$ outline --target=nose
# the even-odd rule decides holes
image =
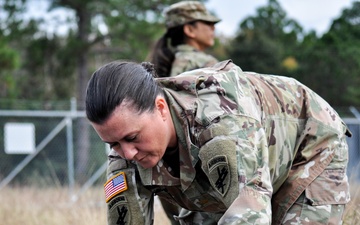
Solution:
[[[129,144],[122,144],[122,152],[125,159],[130,160],[134,160],[135,155],[139,152],[138,151],[133,145]]]

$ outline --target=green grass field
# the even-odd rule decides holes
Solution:
[[[70,200],[70,196],[68,190],[64,188],[46,188],[46,189],[30,187],[22,187],[20,188],[5,188],[0,191],[0,218],[1,224],[12,225],[80,225],[84,224],[89,225],[106,225],[106,208],[103,191],[101,187],[92,189],[87,191],[74,203]],[[360,224],[360,185],[356,185],[352,184],[352,201],[347,207],[344,220],[344,224],[349,225],[355,225]],[[169,222],[160,206],[156,204],[155,209],[155,225],[169,225]]]

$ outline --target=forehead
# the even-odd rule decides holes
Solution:
[[[114,111],[110,114],[109,118],[102,124],[98,124],[92,123],[93,127],[101,138],[105,141],[124,136],[133,131],[138,129],[139,125],[143,120],[143,119],[147,112],[139,114],[137,110],[132,107],[128,105],[121,105],[116,107]]]
[[[114,123],[116,124],[120,123],[124,125],[122,129],[128,128],[125,125],[131,124],[135,122],[140,120],[147,115],[147,112],[140,113],[135,107],[128,103],[122,103],[122,104],[116,107],[109,117],[105,124],[109,125]]]

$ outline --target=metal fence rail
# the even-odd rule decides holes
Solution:
[[[70,111],[45,111],[33,110],[29,111],[21,110],[0,110],[0,190],[9,184],[18,185],[32,184],[69,186],[70,198],[75,201],[81,193],[97,182],[100,184],[104,183],[106,166],[106,151],[105,144],[100,140],[95,132],[89,124],[90,130],[90,140],[91,144],[87,166],[87,173],[79,174],[75,174],[76,160],[75,153],[78,149],[74,149],[74,142],[78,141],[76,135],[77,130],[76,125],[79,120],[85,118],[85,112],[76,110],[75,102],[72,102]],[[9,154],[5,153],[4,141],[5,137],[4,127],[8,122],[15,123],[34,123],[36,130],[36,147],[34,152],[30,154]],[[80,191],[75,193],[75,186],[79,187]],[[20,133],[18,142],[22,142]]]
[[[74,149],[74,142],[79,141],[76,137],[78,132],[76,128],[78,120],[86,117],[84,111],[76,111],[76,106],[73,102],[69,111],[33,111],[11,110],[0,110],[0,190],[7,185],[19,185],[43,183],[49,185],[55,185],[68,186],[70,191],[71,199],[76,201],[79,195],[94,184],[101,184],[105,182],[106,158],[107,151],[105,146],[92,128],[90,128],[90,143],[89,160],[87,166],[87,173],[83,174],[76,174],[75,169],[77,160],[75,156],[76,149]],[[16,154],[10,155],[4,152],[4,127],[7,122],[30,123],[35,124],[36,130],[36,148],[34,153],[26,155],[22,154]],[[354,108],[350,108],[351,111],[357,118],[344,118],[344,120],[353,134],[353,138],[348,138],[349,152],[349,164],[348,175],[353,179],[360,180],[359,166],[360,158],[360,113]],[[75,192],[74,186],[79,187],[79,191]]]

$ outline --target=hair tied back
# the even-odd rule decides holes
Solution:
[[[156,76],[157,78],[157,74],[156,73],[154,64],[153,64],[149,62],[142,62],[141,65],[151,76],[155,78]]]

